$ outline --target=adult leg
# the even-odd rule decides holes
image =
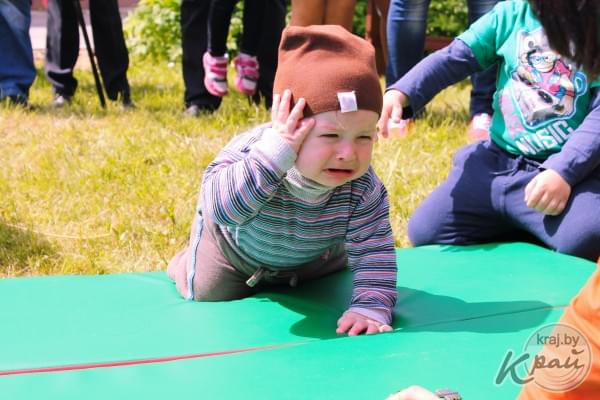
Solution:
[[[545,245],[559,252],[584,258],[595,261],[600,257],[600,214],[596,211],[600,209],[600,170],[595,171],[590,177],[573,187],[567,206],[559,216],[549,216],[527,207],[524,202],[524,191],[526,186],[540,171],[534,166],[528,166],[514,177],[507,196],[507,212],[520,228],[529,232],[541,240]]]
[[[100,71],[105,85],[108,98],[115,101],[120,95],[124,102],[130,98],[130,89],[127,77],[127,71],[129,64],[128,52],[125,43],[117,0],[90,0],[90,9],[92,29],[94,38],[95,51],[97,55]]]
[[[260,73],[256,92],[252,99],[256,104],[260,104],[262,98],[264,98],[266,108],[270,108],[272,104],[272,99],[273,85],[275,74],[277,68],[278,48],[282,32],[285,26],[286,6],[285,0],[273,0],[265,10],[263,18],[264,29],[261,32],[257,56],[260,66]]]
[[[339,25],[352,33],[354,12],[355,10],[356,0],[328,0],[326,4],[324,23],[326,24]]]
[[[53,87],[55,94],[64,96],[68,98],[73,96],[77,87],[77,81],[73,75],[73,71],[79,52],[79,36],[77,19],[74,6],[72,0],[49,0],[48,5],[46,50],[45,63],[45,69],[47,77]]]
[[[464,245],[495,241],[499,240],[515,228],[497,212],[499,198],[493,190],[494,182],[497,178],[496,172],[506,169],[504,160],[489,142],[479,142],[465,147],[458,151],[454,158],[454,165],[447,179],[426,198],[413,214],[408,224],[408,234],[411,241],[415,246],[430,244],[455,244]]]
[[[210,7],[210,0],[182,0],[181,7],[182,59],[182,68],[185,90],[184,97],[185,105],[189,112],[194,107],[196,115],[199,111],[214,111],[221,105],[221,98],[210,94],[206,89],[204,82],[205,73],[202,62],[202,55],[207,51],[207,20]]]
[[[492,115],[492,107],[493,95],[496,89],[496,85],[497,65],[492,67],[482,72],[474,73],[471,79],[472,83],[472,88],[470,102],[470,111],[471,117],[480,114],[485,114]],[[468,0],[469,20],[469,24],[471,24],[494,7],[498,0]]]
[[[315,25],[322,25],[325,21],[326,0],[292,0],[291,3],[292,8],[290,25],[304,26]]]
[[[420,61],[423,56],[425,41],[426,22],[430,0],[392,0],[389,7],[387,22],[387,31],[388,65],[386,71],[386,85],[388,86],[394,83]]]
[[[29,33],[31,18],[31,4],[29,0],[0,0],[0,54],[0,101],[6,98],[18,103],[27,103],[29,89],[35,77],[35,70],[33,62],[32,48]]]

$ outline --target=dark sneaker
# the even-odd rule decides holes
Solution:
[[[197,117],[201,112],[199,105],[193,104],[189,106],[188,106],[184,112],[184,116],[189,117]]]
[[[122,92],[124,93],[119,94],[119,99],[121,103],[121,108],[124,110],[129,109],[133,109],[136,107],[132,100],[131,99],[130,94],[126,92]]]

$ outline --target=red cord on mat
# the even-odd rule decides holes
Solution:
[[[93,363],[33,368],[9,370],[0,371],[0,376],[57,372],[91,369],[118,367],[147,364],[169,362],[181,360],[212,357],[240,353],[274,349],[278,348],[295,346],[304,343],[299,342],[295,343],[290,343],[249,348],[209,353],[200,353],[176,356],[159,357],[133,360],[113,361]]]

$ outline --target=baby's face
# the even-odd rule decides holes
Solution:
[[[379,115],[373,111],[359,110],[354,112],[343,113],[336,111],[325,112],[314,115],[315,125],[303,143],[296,161],[296,167],[303,176],[326,186],[335,187],[362,176],[368,169],[370,164],[373,146],[376,139],[376,123]]]

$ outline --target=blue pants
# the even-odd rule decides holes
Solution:
[[[31,21],[31,0],[0,0],[0,100],[9,96],[26,101],[28,96],[29,89],[35,79],[35,70],[33,60],[32,47],[29,32]]]
[[[391,0],[387,20],[387,29],[388,63],[386,71],[386,85],[388,86],[394,83],[420,61],[423,56],[425,43],[426,22],[430,0]],[[471,116],[482,113],[492,114],[492,98],[495,90],[496,66],[483,72],[474,74],[472,78],[473,89],[471,93],[470,110]],[[469,25],[494,7],[498,0],[467,0],[469,13]]]
[[[413,245],[438,244],[472,244],[506,240],[519,240],[521,232],[530,235],[546,246],[559,252],[573,255],[596,261],[600,255],[600,181],[600,170],[595,171],[573,188],[565,210],[559,216],[548,216],[526,206],[524,199],[525,186],[540,172],[539,162],[524,157],[509,154],[490,141],[469,145],[458,151],[454,158],[454,165],[446,181],[433,191],[418,208],[409,221],[408,234]]]

